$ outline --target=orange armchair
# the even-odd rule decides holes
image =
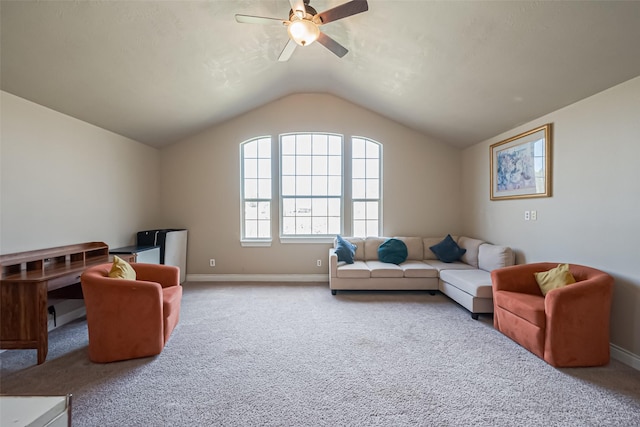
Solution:
[[[577,282],[552,291],[543,296],[534,276],[535,272],[546,271],[556,267],[559,263],[532,263],[534,264],[517,265],[495,270],[491,273],[492,279],[494,306],[494,327],[504,334],[553,366],[560,367],[599,366],[608,364],[610,356],[609,329],[612,294],[613,290],[613,277],[594,268],[573,264],[568,267]]]
[[[81,283],[86,307],[89,338],[89,357],[91,361],[102,363],[158,355],[163,349],[179,319],[182,291],[179,280],[179,267],[155,264],[132,263],[131,265],[136,272],[136,280],[110,278],[109,274],[112,264],[108,263],[89,268],[81,275]]]

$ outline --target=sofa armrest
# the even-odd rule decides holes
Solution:
[[[131,265],[136,272],[137,280],[139,280],[159,283],[163,288],[173,286],[178,286],[180,283],[180,272],[179,267],[159,264],[133,263]]]
[[[335,278],[337,277],[337,272],[338,258],[336,253],[335,252],[335,248],[330,248],[329,251],[329,273],[330,277]]]

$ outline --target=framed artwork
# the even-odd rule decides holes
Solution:
[[[541,197],[551,197],[551,122],[490,146],[491,166],[491,185],[490,200],[496,200]]]

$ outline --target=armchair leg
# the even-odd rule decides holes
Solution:
[[[471,313],[471,316],[473,320],[478,320],[479,316],[479,314],[477,313]]]
[[[332,289],[331,292],[332,295],[336,295],[337,294],[337,290]]]

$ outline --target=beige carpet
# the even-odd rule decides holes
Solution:
[[[74,393],[73,426],[492,426],[640,426],[640,372],[618,362],[600,368],[554,369],[493,329],[490,317],[471,320],[469,313],[444,296],[418,292],[344,292],[332,297],[326,285],[229,284],[186,284],[180,322],[161,356],[109,364],[94,364],[88,361],[86,322],[77,321],[51,332],[48,362],[35,366],[35,351],[7,351],[0,354],[1,390],[3,394],[53,394]]]

